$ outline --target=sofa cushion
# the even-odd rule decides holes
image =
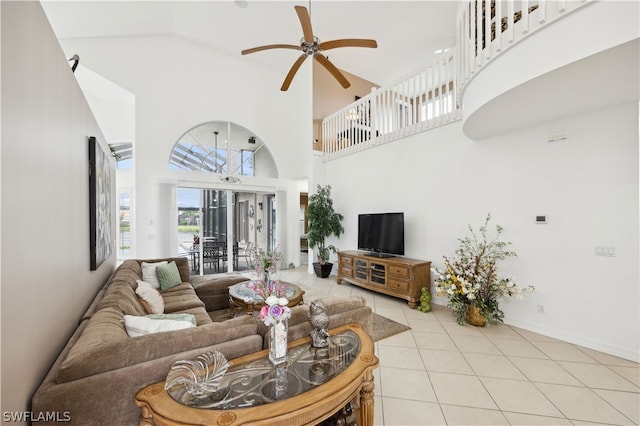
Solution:
[[[137,316],[125,315],[124,318],[125,329],[129,337],[136,337],[149,334],[167,331],[181,330],[183,329],[195,327],[195,324],[189,321],[170,319],[165,318],[161,319],[157,319]]]
[[[246,277],[236,272],[231,273],[213,274],[212,275],[192,276],[191,281],[199,299],[204,302],[206,310],[210,312],[229,308],[229,287],[235,284],[248,280]]]
[[[204,308],[204,303],[199,299],[190,283],[183,283],[181,284],[161,293],[163,297],[165,305],[164,313],[171,313],[184,311],[193,308],[201,307]]]
[[[164,313],[164,299],[156,288],[151,284],[141,280],[137,280],[136,294],[138,295],[146,313],[151,314],[160,314]]]
[[[134,289],[138,286],[134,276],[132,277],[134,283],[130,284],[130,279],[120,279],[113,280],[107,288],[102,299],[97,306],[95,310],[99,310],[110,307],[119,309],[122,314],[134,315],[141,316],[147,314]]]
[[[195,307],[183,310],[174,313],[177,315],[187,314],[192,315],[195,319],[196,325],[200,326],[202,325],[209,324],[213,322],[209,314],[204,307]],[[170,313],[165,315],[171,315]],[[228,319],[231,317],[227,318]]]
[[[122,312],[112,306],[99,310],[89,319],[87,325],[61,365],[58,374],[57,381],[62,382],[91,375],[99,368],[95,365],[103,362],[99,354],[114,345],[129,339],[124,327]]]
[[[164,357],[176,353],[222,343],[256,334],[257,328],[255,320],[249,316],[243,316],[220,323],[211,323],[187,329],[149,334],[137,337],[128,337],[124,324],[124,315],[115,308],[106,308],[93,315],[62,363],[57,373],[56,382],[62,383],[130,366]]]
[[[158,262],[152,262],[154,263],[146,262],[141,262],[142,274],[142,280],[151,284],[156,288],[160,288],[161,287],[157,273],[157,268],[161,266],[167,265],[169,263],[166,261],[162,261]]]
[[[143,262],[149,263],[153,263],[163,261],[167,261],[167,263],[174,261],[180,273],[181,278],[181,282],[188,282],[191,274],[191,268],[189,264],[189,259],[186,257],[168,257],[170,258],[148,259],[132,259],[125,261],[125,263],[129,261],[136,263],[140,266]]]
[[[157,280],[158,280],[161,290],[167,290],[178,285],[182,283],[179,271],[175,263],[173,261],[165,265],[158,266],[156,269]]]

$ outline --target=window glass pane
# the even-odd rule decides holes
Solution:
[[[254,176],[254,152],[246,150],[241,150],[241,175],[248,176]]]
[[[117,259],[125,259],[130,257],[131,253],[131,222],[130,218],[131,198],[130,192],[127,191],[118,193],[119,216],[118,221],[119,221],[117,241],[118,239],[118,250]]]
[[[278,177],[274,159],[264,142],[255,136],[248,130],[235,124],[227,122],[208,122],[191,129],[181,136],[174,146],[169,159],[169,168],[173,170],[200,171],[221,174],[227,176],[258,176],[255,165],[259,165],[260,173],[259,177]]]

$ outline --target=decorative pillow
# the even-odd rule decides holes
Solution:
[[[182,313],[173,313],[169,314],[149,314],[144,317],[154,319],[161,320],[165,320],[184,321],[188,322],[195,326],[197,325],[196,318],[194,314]]]
[[[174,261],[173,261],[165,265],[159,266],[156,270],[157,277],[160,284],[160,290],[167,290],[182,283],[179,271]]]
[[[146,313],[151,314],[162,314],[164,311],[164,299],[156,288],[151,284],[141,280],[136,280],[138,285],[135,291],[138,296],[140,301],[144,308]]]
[[[154,333],[185,329],[195,327],[194,325],[187,321],[179,321],[163,319],[153,319],[145,317],[137,316],[124,315],[125,328],[129,337],[134,337]]]
[[[156,288],[160,288],[160,284],[159,284],[156,272],[156,267],[165,265],[169,262],[165,261],[160,262],[156,262],[152,263],[146,262],[142,262],[141,266],[142,268],[142,280],[153,285]]]

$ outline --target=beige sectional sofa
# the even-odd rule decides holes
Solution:
[[[193,358],[206,351],[217,350],[230,359],[260,350],[268,346],[265,337],[266,328],[252,316],[243,313],[236,316],[229,309],[228,286],[247,280],[244,276],[235,273],[190,277],[188,261],[184,258],[169,259],[127,260],[117,268],[81,319],[78,327],[33,396],[31,409],[34,413],[57,412],[71,419],[71,424],[84,425],[133,425],[138,423],[140,412],[134,401],[135,392],[149,384],[164,380],[172,364],[177,360]],[[148,313],[136,293],[137,281],[142,279],[142,262],[157,262],[162,260],[175,261],[183,283],[161,292],[165,313],[193,314],[197,326],[190,328],[129,337],[124,322],[125,316],[144,317]],[[360,297],[324,299],[330,318],[330,328],[350,323],[359,323],[370,333],[372,324],[371,310]],[[290,321],[289,339],[293,340],[309,334],[311,327],[308,321],[308,305],[294,307]]]

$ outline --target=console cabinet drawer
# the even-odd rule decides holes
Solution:
[[[341,265],[340,268],[340,274],[343,276],[351,278],[353,277],[353,269],[350,267]]]
[[[389,288],[402,291],[407,291],[409,288],[409,283],[404,281],[394,280],[389,280],[388,284]]]
[[[341,266],[345,266],[352,267],[353,265],[353,258],[349,256],[341,256],[340,259],[340,264]]]
[[[389,272],[390,274],[406,278],[409,278],[410,274],[410,268],[400,265],[391,265],[389,268]]]

